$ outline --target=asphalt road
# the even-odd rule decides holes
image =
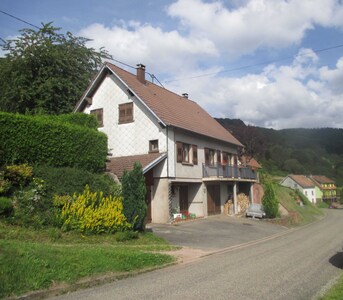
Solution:
[[[326,289],[342,273],[343,259],[343,236],[342,232],[343,224],[343,210],[329,210],[327,217],[322,220],[304,227],[277,235],[273,239],[265,240],[240,247],[228,248],[219,253],[211,255],[191,263],[179,265],[163,269],[89,289],[79,291],[53,299],[178,299],[317,299],[320,293]]]

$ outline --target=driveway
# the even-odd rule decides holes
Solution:
[[[217,215],[201,219],[173,224],[148,224],[147,228],[153,231],[156,235],[165,239],[174,245],[199,249],[212,252],[217,251],[221,249],[239,245],[266,238],[270,236],[280,234],[288,229],[278,225],[272,224],[264,220],[254,219],[249,219],[241,217],[234,217],[223,215]]]

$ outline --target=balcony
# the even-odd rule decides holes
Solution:
[[[203,178],[210,178],[217,179],[215,178],[221,179],[251,181],[256,181],[257,179],[257,173],[249,167],[242,167],[230,165],[223,165],[219,163],[218,163],[214,165],[204,165],[204,163],[202,167],[203,171]]]

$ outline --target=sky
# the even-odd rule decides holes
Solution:
[[[315,128],[324,127],[343,128],[343,0],[134,0],[0,0],[0,10],[36,26],[51,22],[63,32],[71,31],[74,35],[91,39],[87,46],[97,49],[104,47],[112,56],[115,64],[134,73],[134,69],[115,61],[119,61],[133,67],[140,63],[144,64],[148,72],[154,75],[164,87],[179,94],[188,93],[190,99],[196,102],[214,117],[240,119],[250,125],[276,129],[291,128]],[[19,30],[30,26],[0,12],[0,39],[10,39],[19,34]]]

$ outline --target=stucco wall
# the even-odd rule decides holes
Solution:
[[[189,165],[181,163],[176,163],[176,145],[174,145],[173,161],[170,163],[175,165],[175,177],[182,178],[191,178],[198,179],[202,178],[202,166],[205,162],[205,148],[208,148],[216,150],[224,151],[233,154],[231,155],[237,154],[237,147],[227,144],[194,134],[179,130],[175,130],[175,134],[174,139],[175,142],[181,142],[186,143],[192,145],[196,145],[198,149],[198,165]]]
[[[154,140],[158,139],[159,143],[159,152],[167,152],[166,128],[161,128],[158,121],[139,100],[129,94],[123,84],[113,75],[105,78],[94,95],[92,101],[92,105],[87,107],[84,112],[89,114],[91,110],[103,108],[103,122],[104,126],[98,130],[107,134],[108,138],[108,147],[113,156],[118,157],[123,156],[145,154],[149,152],[149,140]],[[118,104],[133,102],[133,114],[134,122],[123,124],[118,124],[119,116]]]
[[[155,223],[166,223],[170,221],[169,210],[169,180],[167,179],[155,179],[154,182],[154,189],[152,203],[152,222]]]

